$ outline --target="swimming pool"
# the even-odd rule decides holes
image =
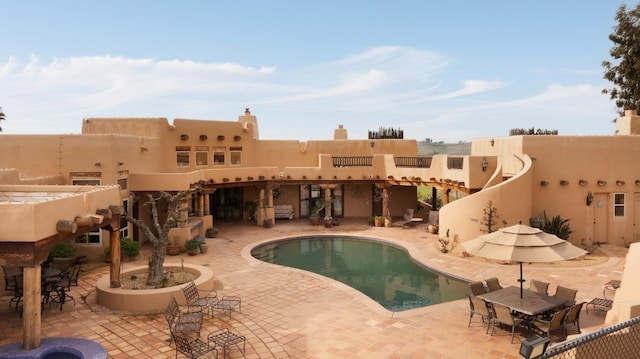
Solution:
[[[360,291],[390,311],[402,311],[465,298],[470,289],[467,282],[438,272],[414,262],[406,251],[395,246],[368,238],[344,236],[303,236],[267,243],[254,248],[251,252],[253,257],[266,262],[310,271],[339,281]]]

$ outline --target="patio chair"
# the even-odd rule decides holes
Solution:
[[[213,311],[216,310],[228,311],[230,320],[231,318],[231,311],[237,308],[241,312],[241,299],[236,296],[225,296],[218,298],[216,291],[207,291],[207,295],[203,296],[200,296],[200,292],[193,281],[182,288],[186,301],[189,306],[195,306],[207,311],[209,317],[213,317]]]
[[[557,286],[554,296],[565,300],[564,306],[569,307],[575,304],[575,300],[577,292],[577,290],[576,290],[561,286]]]
[[[183,335],[191,333],[195,333],[198,338],[200,335],[203,319],[203,315],[201,311],[195,312],[182,312],[177,302],[173,296],[169,302],[165,310],[165,318],[167,322],[170,333],[170,345],[175,335]]]
[[[546,295],[548,292],[548,288],[550,284],[551,283],[539,281],[534,279],[532,279],[529,286],[529,290],[537,293],[544,294]]]
[[[489,292],[490,292],[504,288],[500,285],[498,278],[497,277],[493,277],[485,280]]]
[[[49,303],[56,303],[60,306],[60,310],[62,311],[64,304],[72,300],[75,308],[75,301],[74,297],[69,294],[71,290],[71,286],[74,281],[76,282],[81,268],[80,265],[73,265],[69,271],[69,276],[58,280],[53,285],[54,290],[50,296],[50,300]]]
[[[491,309],[492,313],[491,320],[489,324],[492,326],[492,330],[491,335],[493,336],[495,329],[496,324],[500,326],[505,325],[509,326],[511,329],[511,342],[512,344],[515,334],[515,327],[526,324],[525,317],[513,313],[509,307],[505,306],[495,303],[491,303]]]
[[[470,309],[470,313],[468,327],[470,327],[473,316],[476,314],[480,315],[483,326],[486,320],[487,328],[486,333],[488,333],[489,325],[491,318],[490,306],[484,299],[474,296],[468,296],[469,300]]]
[[[5,284],[5,291],[10,292],[14,292],[15,290],[15,282],[13,277],[17,275],[21,275],[22,273],[20,267],[4,266],[2,266],[4,276]]]
[[[577,334],[581,334],[580,326],[579,322],[581,309],[586,302],[582,302],[576,304],[571,307],[567,314],[565,319],[564,334],[565,338],[567,335],[568,325],[574,325],[577,331]]]
[[[477,281],[469,284],[472,295],[476,296],[477,295],[485,294],[487,292],[484,285],[481,281]]]
[[[243,353],[243,358],[245,353],[246,345],[246,338],[238,334],[231,332],[228,328],[224,328],[210,333],[207,337],[209,344],[214,343],[214,348],[220,345],[223,349],[223,358],[228,358],[227,350],[234,346]],[[240,344],[243,344],[241,349]]]
[[[392,226],[404,227],[403,228],[411,225],[411,220],[413,217],[414,211],[415,210],[411,208],[407,208],[404,212],[403,217],[403,219],[392,223]]]
[[[553,331],[560,331],[561,335],[561,340],[565,340],[565,319],[569,308],[564,308],[554,312],[554,313],[549,320],[547,320],[537,317],[532,321],[532,326],[546,335],[550,340],[550,333]]]
[[[172,334],[174,340],[176,344],[176,354],[175,358],[177,358],[179,353],[181,353],[192,359],[198,358],[208,353],[212,353],[213,358],[218,358],[218,351],[212,346],[198,337],[193,338],[188,335]]]

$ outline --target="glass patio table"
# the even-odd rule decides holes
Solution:
[[[552,296],[527,290],[523,290],[523,297],[520,299],[520,288],[515,286],[510,286],[491,292],[478,295],[476,296],[483,299],[488,302],[500,304],[508,307],[512,310],[525,314],[529,316],[534,316],[560,306],[564,304],[566,300]]]

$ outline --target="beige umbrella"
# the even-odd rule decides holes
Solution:
[[[539,229],[520,224],[516,224],[476,238],[461,244],[469,254],[495,260],[516,261],[520,263],[520,276],[521,298],[523,287],[522,262],[550,262],[574,259],[586,254],[587,252],[552,234],[546,233]]]

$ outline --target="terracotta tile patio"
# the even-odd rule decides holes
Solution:
[[[398,313],[390,313],[356,290],[314,274],[259,262],[248,254],[255,243],[276,238],[314,233],[355,235],[378,238],[405,246],[418,260],[435,269],[470,280],[478,280],[495,276],[499,277],[503,285],[517,285],[518,269],[516,265],[503,265],[482,261],[465,259],[458,255],[440,253],[436,248],[437,236],[428,234],[421,225],[416,229],[386,228],[371,227],[358,221],[346,221],[339,226],[329,229],[319,226],[310,226],[306,220],[278,220],[274,228],[266,229],[245,223],[218,224],[218,238],[208,240],[210,252],[204,255],[167,257],[167,262],[185,262],[210,266],[225,288],[219,294],[240,295],[243,301],[241,313],[234,312],[231,320],[225,315],[206,320],[203,335],[219,327],[227,327],[247,337],[245,358],[518,358],[519,340],[510,343],[510,334],[498,330],[494,336],[487,335],[480,323],[468,327],[468,303],[466,299]],[[42,313],[42,337],[78,337],[96,341],[105,347],[110,358],[173,358],[176,350],[170,345],[164,314],[132,316],[112,311],[95,303],[95,281],[109,272],[106,266],[81,273],[78,287],[71,287],[77,306],[66,305],[63,311],[51,307]],[[620,279],[627,248],[606,246],[600,248],[611,257],[608,262],[586,267],[562,267],[553,265],[530,267],[525,264],[523,276],[551,282],[551,292],[558,284],[578,289],[577,301],[585,301],[602,296],[602,285],[610,279]],[[22,341],[22,323],[17,312],[8,306],[9,297],[1,297],[0,302],[0,346]],[[583,311],[581,318],[583,333],[602,328],[605,313]],[[125,267],[147,263],[145,258],[136,262],[125,263]],[[243,357],[239,352],[231,351],[231,358]]]

